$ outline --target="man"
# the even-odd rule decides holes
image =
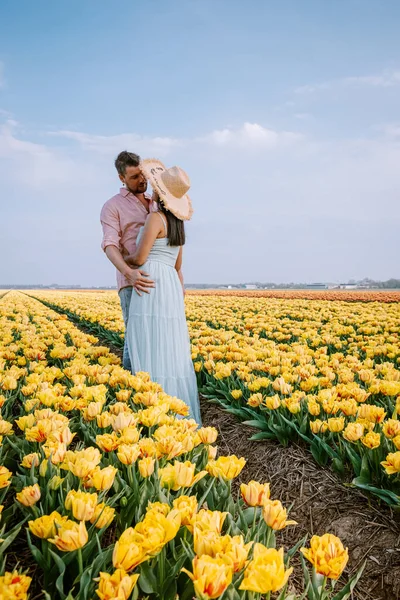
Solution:
[[[100,217],[103,230],[102,248],[105,252],[108,258],[117,269],[117,285],[126,329],[128,323],[130,302],[133,289],[140,295],[150,292],[150,288],[154,288],[154,283],[143,270],[130,267],[125,263],[124,256],[135,253],[137,237],[150,212],[156,212],[158,207],[146,193],[147,187],[147,181],[140,168],[140,156],[123,150],[115,160],[115,166],[123,186],[118,194],[109,199],[102,208]],[[125,342],[123,356],[123,367],[131,371],[131,366],[128,352]]]

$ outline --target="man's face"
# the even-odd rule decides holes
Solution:
[[[134,194],[143,194],[147,189],[147,181],[143,173],[139,167],[128,166],[124,175],[119,175],[120,179],[126,186],[129,191]]]

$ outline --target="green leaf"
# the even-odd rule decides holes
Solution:
[[[157,579],[156,575],[154,571],[150,566],[148,562],[146,562],[141,565],[140,570],[140,575],[138,583],[142,591],[146,594],[151,594],[156,592],[157,588]]]
[[[360,475],[361,467],[361,459],[359,455],[354,451],[352,447],[346,444],[346,451],[351,462],[354,471],[357,477],[358,476]]]
[[[362,489],[378,497],[386,503],[391,506],[400,507],[400,496],[389,490],[378,488],[363,482],[358,478],[354,478],[352,484],[356,487]]]
[[[56,588],[61,596],[62,600],[65,600],[66,596],[64,592],[63,584],[63,580],[66,567],[64,562],[62,558],[57,555],[56,553],[51,550],[50,549],[50,554],[53,558],[58,568],[60,574],[56,581]]]
[[[366,564],[366,560],[356,574],[339,593],[334,596],[331,600],[347,600],[351,595],[362,574]]]
[[[305,560],[302,554],[300,554],[300,559],[302,567],[304,580],[307,591],[307,596],[308,600],[319,600],[319,595],[316,594],[312,585],[310,575],[306,565]]]
[[[268,439],[276,439],[276,435],[272,433],[268,432],[260,432],[255,434],[254,434],[249,438],[251,442],[252,441],[258,441]]]
[[[258,419],[254,419],[252,420],[248,420],[243,422],[243,424],[252,427],[263,430],[267,431],[271,430],[268,424],[265,420]]]
[[[291,558],[296,554],[299,549],[299,548],[304,546],[307,540],[308,535],[306,534],[302,539],[297,542],[297,544],[287,551],[286,554],[287,564]]]

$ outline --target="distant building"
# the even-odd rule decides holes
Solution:
[[[342,283],[341,285],[340,283],[338,287],[341,289],[356,289],[359,287],[357,283]]]
[[[244,287],[249,290],[253,290],[257,289],[257,285],[251,284],[246,284]]]
[[[327,284],[323,283],[311,283],[313,284],[308,284],[306,285],[306,289],[328,289],[328,288]]]

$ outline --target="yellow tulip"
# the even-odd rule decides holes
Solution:
[[[117,457],[120,462],[126,465],[131,465],[136,462],[140,454],[140,447],[136,444],[132,445],[128,444],[121,444],[118,448]]]
[[[281,405],[281,400],[278,394],[273,395],[275,396],[269,396],[265,397],[264,402],[265,406],[270,410],[274,410],[278,409]]]
[[[289,525],[296,525],[298,522],[291,520],[287,520],[287,510],[284,508],[279,500],[265,500],[263,507],[263,517],[266,524],[274,530],[280,530],[284,528]]]
[[[180,512],[181,516],[181,521],[182,525],[190,527],[193,519],[197,512],[198,508],[198,504],[197,500],[195,496],[188,496],[184,495],[177,498],[173,501],[173,507]]]
[[[36,466],[34,467],[39,466],[40,461],[39,454],[37,453],[30,453],[32,454],[25,455],[21,463],[21,466],[25,468],[29,468],[30,469],[33,465]]]
[[[76,550],[81,548],[88,542],[88,535],[84,521],[77,523],[69,520],[62,523],[53,539],[49,539],[49,542],[55,545],[60,551],[67,552]]]
[[[121,437],[120,438],[120,445],[123,444],[134,444],[138,442],[140,438],[140,432],[137,428],[133,426],[128,426],[130,427],[123,428],[120,433]]]
[[[13,425],[7,421],[6,421],[0,417],[0,435],[7,435],[11,433],[12,431]]]
[[[207,475],[207,471],[202,471],[195,475],[196,465],[189,461],[183,462],[175,461],[173,465],[169,464],[165,467],[159,470],[160,479],[161,485],[170,489],[176,491],[184,487],[192,487],[202,478]]]
[[[155,462],[154,458],[148,457],[146,457],[138,461],[138,466],[140,474],[143,478],[146,478],[151,476],[154,472],[155,466]]]
[[[221,477],[226,480],[231,480],[238,476],[246,464],[246,460],[242,457],[240,459],[234,455],[229,456],[224,456],[217,459],[209,461],[206,467],[208,473],[215,477]]]
[[[128,402],[128,401],[132,394],[132,390],[125,389],[117,392],[115,393],[116,397],[119,402]]]
[[[392,439],[393,444],[394,444],[396,449],[399,450],[400,450],[400,434],[396,436]]]
[[[64,463],[60,467],[71,471],[73,474],[81,479],[86,479],[96,468],[96,462],[89,461],[83,458],[79,458],[76,462],[68,462],[66,465],[66,459],[64,459]]]
[[[111,465],[102,469],[98,467],[95,468],[91,474],[88,483],[89,487],[95,487],[99,491],[105,491],[111,488],[114,482],[115,477],[118,470]]]
[[[42,445],[46,458],[51,458],[51,462],[56,465],[61,463],[64,459],[67,451],[67,447],[66,444],[57,442],[50,444],[47,442]]]
[[[121,432],[123,430],[135,425],[137,421],[137,417],[134,413],[120,412],[114,419],[112,425],[113,430],[117,432]]]
[[[254,556],[252,561],[248,565],[245,571],[244,578],[239,589],[263,594],[278,591],[285,586],[294,568],[285,569],[283,547],[279,550],[272,548],[267,548],[260,544],[256,544],[254,550]]]
[[[392,438],[398,435],[400,435],[400,421],[396,419],[389,419],[383,422],[382,431],[387,438]]]
[[[100,600],[128,600],[136,584],[140,574],[128,575],[124,569],[116,569],[113,574],[102,572],[100,572],[98,581],[99,583],[96,593],[99,596]]]
[[[74,518],[79,521],[87,521],[92,519],[97,505],[97,494],[92,492],[92,494],[80,491],[70,490],[67,495],[65,501],[65,508],[72,511]]]
[[[386,460],[381,462],[381,464],[385,469],[386,473],[389,475],[400,473],[400,451],[398,451],[394,453],[390,453],[386,456]]]
[[[310,421],[310,428],[311,430],[315,435],[319,433],[326,433],[324,432],[328,430],[328,425],[326,421],[321,421],[321,419],[315,419],[315,421]]]
[[[241,398],[243,394],[242,390],[232,390],[231,392],[231,396],[236,400],[240,399]]]
[[[292,386],[285,381],[283,377],[278,377],[272,384],[272,386],[274,390],[279,392],[283,395],[287,395],[291,393],[292,391]]]
[[[329,418],[327,421],[327,425],[330,432],[336,433],[341,432],[344,428],[345,422],[344,417],[340,417],[336,418]]]
[[[374,449],[380,446],[380,439],[381,437],[379,433],[376,433],[372,431],[369,431],[365,436],[361,438],[361,441],[363,445],[370,449]]]
[[[195,516],[193,520],[193,524],[202,531],[214,531],[217,533],[221,533],[224,522],[228,513],[226,512],[214,511],[202,509]]]
[[[247,562],[249,552],[254,542],[245,543],[242,535],[233,537],[226,535],[221,538],[223,549],[220,557],[230,562],[234,573],[241,571],[245,566]]]
[[[351,442],[355,442],[360,439],[363,435],[364,433],[364,427],[363,425],[359,423],[354,422],[348,424],[343,432],[343,436],[347,441]]]
[[[182,443],[173,436],[169,436],[162,439],[162,440],[158,441],[156,445],[158,454],[161,456],[165,456],[168,461],[180,455],[185,451]]]
[[[143,457],[152,457],[154,458],[158,456],[157,448],[156,444],[154,440],[150,438],[142,438],[139,442],[139,446],[142,458]]]
[[[207,445],[208,453],[208,461],[213,460],[215,460],[218,452],[218,447],[216,446],[209,445],[208,447]]]
[[[154,503],[149,503],[147,508],[146,511],[146,518],[149,518],[149,515],[159,513],[165,516],[166,516],[171,512],[171,508],[168,504],[160,502],[152,502]]]
[[[308,410],[309,413],[313,416],[317,416],[320,414],[321,410],[320,404],[314,400],[308,400],[307,406]]]
[[[340,402],[340,411],[342,412],[347,416],[355,416],[358,410],[358,406],[357,402],[353,399],[348,399]]]
[[[11,481],[10,480],[12,476],[12,472],[7,469],[6,467],[2,466],[0,466],[0,489],[4,488],[10,485]]]
[[[181,513],[177,510],[173,508],[166,516],[160,512],[151,511],[147,513],[144,520],[136,525],[135,530],[136,539],[139,541],[142,547],[149,555],[153,556],[160,552],[163,547],[177,535],[181,525]]]
[[[117,434],[114,432],[109,434],[97,435],[96,438],[96,443],[103,452],[111,452],[117,449],[119,445],[120,440]]]
[[[109,427],[112,423],[114,419],[113,415],[106,411],[101,413],[96,416],[97,426],[102,429]]]
[[[57,475],[55,475],[49,480],[48,485],[49,489],[53,490],[57,490],[61,485],[64,480],[64,479]]]
[[[67,517],[63,517],[61,514],[55,511],[49,515],[45,515],[34,520],[29,521],[28,524],[30,531],[37,537],[43,539],[47,539],[55,536],[57,532],[56,525],[62,525],[62,523],[67,521]]]
[[[268,483],[262,484],[255,481],[251,481],[247,484],[241,484],[240,489],[243,500],[250,506],[254,507],[257,506],[263,506],[266,500],[270,499],[270,484]]]
[[[22,504],[27,507],[32,506],[40,500],[41,494],[40,488],[37,483],[32,486],[27,486],[20,492],[16,494],[16,499]]]
[[[344,548],[342,543],[339,538],[331,534],[325,534],[322,536],[312,536],[310,543],[310,548],[301,548],[301,551],[307,560],[309,560],[314,567],[316,572],[331,579],[337,580],[343,571],[348,561],[348,550]]]
[[[27,600],[28,596],[27,593],[31,583],[31,577],[21,574],[16,571],[12,572],[5,572],[3,576],[0,576],[0,598],[7,600]]]
[[[96,528],[101,529],[109,526],[114,519],[115,515],[115,509],[109,506],[104,503],[100,503],[96,505],[93,516],[91,517],[90,522],[95,525]]]
[[[206,444],[212,444],[216,441],[218,436],[218,432],[216,428],[212,427],[204,427],[199,429],[197,433],[201,441],[201,443]]]
[[[222,538],[219,533],[210,530],[206,531],[200,531],[202,530],[194,525],[193,534],[193,548],[195,553],[198,557],[205,555],[209,556],[216,557],[223,552],[223,547]]]
[[[134,569],[143,562],[149,559],[149,557],[144,549],[138,544],[131,541],[124,542],[120,539],[115,544],[113,554],[113,566],[117,569],[123,569],[128,572]]]
[[[357,416],[362,419],[366,419],[375,423],[382,423],[384,420],[386,415],[385,408],[377,406],[368,404],[364,404],[359,407],[357,412]]]
[[[263,400],[263,396],[262,393],[255,393],[250,396],[247,401],[247,404],[252,407],[258,407],[262,404]]]
[[[222,595],[232,581],[233,572],[231,566],[219,558],[213,558],[206,555],[194,558],[192,563],[193,573],[185,569],[181,569],[192,579],[196,596],[203,600],[215,599]]]

